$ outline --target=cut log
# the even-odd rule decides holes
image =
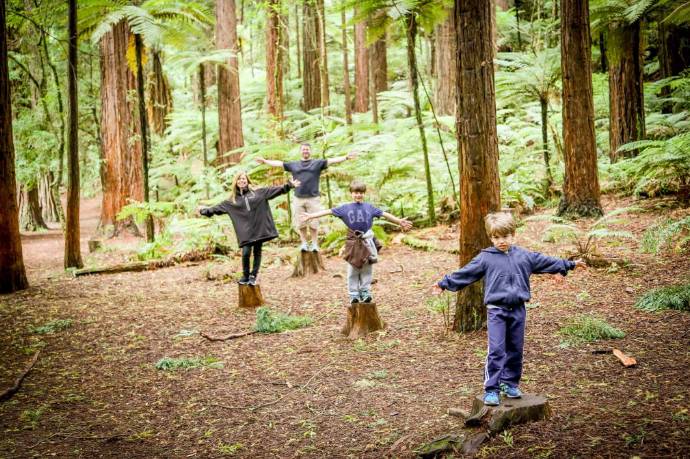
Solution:
[[[88,247],[89,253],[92,253],[98,250],[102,247],[102,241],[97,239],[91,239],[89,240],[88,241]]]
[[[300,251],[300,254],[294,265],[294,269],[291,277],[304,277],[309,275],[318,273],[320,271],[325,270],[325,268],[322,257],[320,252],[306,251]]]
[[[78,269],[73,271],[73,276],[76,277],[87,275],[104,274],[112,274],[126,272],[138,272],[156,268],[157,266],[149,262],[134,262],[128,263],[104,267],[88,268]]]
[[[523,394],[523,398],[515,399],[502,398],[499,406],[493,407],[485,406],[481,395],[477,396],[474,400],[470,416],[465,420],[465,425],[469,427],[485,426],[491,435],[502,431],[510,426],[518,424],[546,419],[550,416],[550,408],[545,397],[537,395]]]
[[[380,317],[375,303],[356,303],[347,306],[347,320],[342,330],[342,334],[353,340],[363,337],[372,332],[381,330],[386,326]]]
[[[239,304],[238,304],[240,308],[253,308],[261,306],[264,302],[264,300],[259,285],[238,284],[239,288]]]

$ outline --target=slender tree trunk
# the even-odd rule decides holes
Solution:
[[[329,79],[327,55],[326,37],[325,26],[326,28],[325,9],[324,0],[316,0],[317,4],[318,26],[319,56],[320,86],[321,107],[327,107],[330,105],[329,87]]]
[[[370,85],[369,90],[371,101],[372,123],[378,125],[379,119],[378,112],[378,107],[377,92],[375,86],[375,66],[373,61],[374,53],[369,53],[370,60],[369,65],[369,69],[370,73],[368,81]],[[379,132],[378,126],[377,126],[374,133],[378,136]]]
[[[220,49],[228,49],[232,54],[229,59],[227,67],[223,66],[218,66],[218,104],[219,132],[218,155],[216,159],[216,164],[229,165],[238,163],[243,155],[241,151],[228,153],[244,146],[242,125],[238,57],[236,10],[234,0],[217,0],[216,7],[216,46]]]
[[[545,168],[545,186],[548,195],[550,189],[553,184],[553,177],[550,168],[550,153],[548,145],[548,100],[545,98],[540,98],[541,116],[542,145]]]
[[[149,75],[148,86],[147,84],[148,97],[147,112],[151,125],[152,132],[160,136],[163,135],[167,126],[167,116],[172,110],[172,98],[171,89],[163,70],[160,54],[159,50],[152,50],[152,70]]]
[[[690,32],[690,28],[686,25],[676,25],[659,22],[658,28],[659,42],[659,58],[661,79],[679,75],[685,69],[690,67]],[[664,102],[662,106],[662,113],[673,113],[673,102]],[[670,87],[667,85],[661,89],[661,97],[666,97],[670,96]]]
[[[348,56],[347,28],[345,11],[341,9],[341,22],[342,40],[343,62],[343,80],[345,104],[346,125],[352,125],[352,116],[351,97]]]
[[[608,72],[608,66],[606,46],[605,35],[603,32],[600,32],[598,41],[600,53],[600,68],[601,72]]]
[[[200,98],[202,142],[203,165],[205,173],[208,167],[208,152],[207,143],[206,120],[206,84],[205,67],[202,63],[199,67],[199,86]],[[205,187],[205,193],[206,199],[210,199],[209,185],[206,180]]]
[[[78,66],[77,43],[77,0],[69,0],[68,26],[69,34],[68,67],[68,164],[67,210],[66,215],[64,268],[83,268],[80,247],[80,239],[79,212],[80,208],[79,193],[80,186],[79,165],[78,134],[78,112],[77,71]]]
[[[303,7],[303,110],[308,111],[321,106],[321,75],[319,65],[319,25],[317,9],[315,0],[305,0]]]
[[[21,230],[31,232],[47,229],[47,225],[43,219],[39,201],[38,184],[32,184],[30,185],[24,185],[20,186],[19,210],[19,218]]]
[[[370,48],[370,51],[372,55],[370,61],[373,68],[372,74],[373,84],[376,93],[388,90],[388,84],[387,77],[388,73],[387,60],[387,48],[386,37],[385,34],[375,41]]]
[[[490,243],[483,220],[487,213],[500,210],[500,184],[498,170],[498,142],[497,138],[494,76],[493,65],[487,65],[493,58],[493,49],[491,27],[491,3],[484,0],[455,0],[456,34],[456,64],[457,86],[456,133],[458,145],[461,198],[459,236],[460,265],[465,265]],[[458,292],[453,328],[460,332],[480,329],[485,322],[482,284],[476,283]]]
[[[101,63],[101,137],[103,156],[103,194],[101,210],[100,227],[109,236],[117,236],[124,228],[136,235],[140,234],[132,218],[117,221],[117,215],[130,199],[143,201],[143,184],[141,138],[141,130],[138,119],[134,114],[137,106],[130,100],[129,94],[136,89],[136,80],[128,65],[127,54],[130,32],[126,23],[122,20],[103,36],[100,43]]]
[[[446,20],[437,26],[435,31],[436,39],[436,51],[435,55],[437,72],[434,108],[437,114],[444,115],[451,115],[455,114],[455,109],[456,97],[455,93],[457,84],[456,79],[456,64],[455,60],[456,52],[456,36],[454,24],[455,20],[452,9]]]
[[[141,39],[141,35],[135,33],[135,49],[137,72],[137,81],[138,109],[141,133],[142,149],[143,181],[144,202],[149,204],[149,159],[148,155],[149,149],[148,123],[146,107],[144,73],[142,62],[143,45]],[[146,219],[146,237],[148,242],[153,242],[155,238],[153,216],[149,213]]]
[[[266,52],[266,76],[268,113],[278,120],[282,119],[283,111],[282,103],[283,83],[283,66],[280,64],[282,59],[281,39],[280,12],[281,5],[279,0],[269,0],[267,4]]]
[[[522,49],[522,43],[520,27],[520,19],[519,17],[521,2],[522,4],[521,0],[515,0],[515,6],[514,4],[515,9],[516,27],[518,44],[518,48],[517,51],[521,51]]]
[[[418,92],[418,73],[415,50],[415,43],[417,32],[416,16],[413,14],[407,14],[405,18],[407,47],[408,69],[414,104],[416,122],[419,130],[423,153],[426,182],[427,192],[427,201],[429,221],[431,225],[435,224],[436,218],[431,177],[428,149],[422,117],[421,109]]]
[[[367,25],[365,20],[355,24],[354,44],[355,62],[355,72],[354,83],[355,87],[354,104],[354,112],[364,113],[368,111],[369,96],[368,91],[369,87],[368,78],[369,73],[368,68],[368,49],[366,45],[366,33]]]
[[[302,53],[301,49],[300,28],[299,26],[301,22],[299,15],[299,8],[296,3],[294,7],[295,15],[295,29],[296,37],[295,41],[296,49],[297,74],[297,78],[300,79],[302,78]]]
[[[640,30],[640,25],[639,21],[631,25],[611,26],[608,31],[609,51],[609,100],[610,104],[609,117],[609,157],[612,163],[616,162],[620,157],[628,157],[636,155],[637,151],[617,152],[618,148],[626,143],[638,140],[642,140],[645,136],[645,119],[643,93],[643,72]]]
[[[58,153],[59,157],[57,181],[56,185],[58,189],[62,185],[63,177],[63,170],[65,146],[65,130],[64,107],[61,87],[56,66],[54,64],[50,56],[47,44],[47,38],[42,31],[43,36],[42,40],[43,44],[44,53],[46,57],[46,61],[52,73],[58,104],[58,113],[60,121]],[[60,216],[63,214],[60,202]]]
[[[3,196],[4,205],[0,209],[0,270],[0,293],[9,293],[24,289],[29,286],[26,276],[23,259],[19,228],[15,174],[15,161],[12,128],[12,112],[8,63],[6,31],[5,2],[0,2],[0,114],[0,172],[0,196]]]
[[[602,215],[598,177],[596,145],[595,140],[593,98],[591,72],[591,43],[589,21],[589,0],[561,0],[561,63],[563,87],[562,91],[563,109],[563,131],[565,172],[563,194],[559,207],[559,214],[573,214],[583,216],[595,216]]]
[[[39,203],[44,221],[48,222],[57,223],[61,222],[61,220],[53,190],[52,184],[55,180],[54,175],[52,171],[47,171],[46,173],[42,174],[39,183]]]
[[[287,8],[281,5],[279,18],[280,36],[280,61],[282,69],[282,75],[289,78],[290,72],[290,63],[289,52],[290,48],[289,31],[289,13],[283,8]]]

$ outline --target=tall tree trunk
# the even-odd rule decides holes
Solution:
[[[302,58],[300,29],[300,25],[299,8],[296,3],[294,7],[295,15],[295,33],[296,37],[295,40],[296,52],[297,74],[297,78],[300,79],[302,78]]]
[[[319,63],[319,25],[317,9],[315,0],[305,0],[303,6],[303,80],[303,110],[308,111],[321,106],[321,79]]]
[[[19,218],[21,230],[31,232],[47,229],[47,225],[43,219],[39,201],[38,184],[32,184],[30,185],[20,185],[19,210]]]
[[[456,52],[456,46],[455,20],[452,9],[446,20],[435,27],[436,45],[436,54],[435,52],[437,74],[436,83],[434,108],[437,114],[444,115],[451,115],[455,114],[456,97],[455,93],[457,85],[456,78],[456,64],[455,60]]]
[[[598,41],[600,54],[600,72],[608,72],[608,66],[606,46],[605,35],[603,32],[600,32]]]
[[[466,264],[484,248],[491,244],[483,220],[488,213],[500,210],[500,184],[498,170],[498,142],[497,138],[494,75],[493,65],[487,65],[493,58],[493,49],[491,27],[491,3],[484,0],[455,0],[456,52],[457,97],[456,120],[456,134],[458,146],[458,165],[461,178],[460,191],[459,257],[461,266]],[[476,283],[458,292],[453,328],[460,332],[480,329],[485,321],[482,284]]]
[[[148,123],[146,107],[144,73],[142,61],[143,46],[140,34],[135,34],[135,49],[137,72],[137,83],[138,105],[139,118],[141,131],[142,151],[143,179],[144,202],[149,204],[149,148]],[[146,218],[146,237],[148,242],[154,242],[154,224],[152,215],[149,213]]]
[[[64,107],[61,87],[57,69],[50,56],[47,44],[47,35],[42,31],[43,38],[42,39],[44,52],[48,66],[51,70],[57,98],[58,106],[58,113],[60,121],[58,155],[58,173],[56,179],[56,187],[59,191],[59,187],[62,186],[65,145],[65,130]],[[63,215],[61,203],[59,203],[60,209],[59,211],[61,216]]]
[[[517,35],[518,47],[517,51],[523,50],[522,49],[522,41],[520,27],[520,20],[519,16],[520,12],[520,8],[522,1],[520,0],[515,0],[515,4],[514,5],[515,9],[516,27]]]
[[[52,171],[48,171],[44,174],[42,174],[38,185],[39,187],[39,203],[44,221],[48,222],[57,223],[61,222],[61,218],[56,201],[60,197],[53,194],[53,187],[52,185],[55,180],[54,175]]]
[[[616,162],[620,157],[628,157],[636,155],[637,151],[617,152],[618,148],[626,143],[643,139],[645,135],[645,121],[643,91],[643,73],[640,25],[639,21],[631,25],[611,25],[608,32],[609,54],[609,101],[610,105],[609,118],[609,157],[612,163]]]
[[[19,228],[15,175],[15,161],[12,128],[12,112],[8,63],[6,31],[5,2],[0,2],[0,111],[3,115],[0,119],[0,194],[3,198],[4,204],[0,210],[0,275],[0,293],[9,293],[27,288],[29,286],[26,276],[23,259]]]
[[[68,160],[68,176],[64,264],[65,268],[83,268],[80,247],[80,239],[79,212],[80,208],[79,193],[80,184],[79,167],[78,132],[78,106],[77,77],[78,60],[77,49],[77,0],[69,0],[68,26],[69,34],[68,67]]]
[[[550,153],[548,145],[548,101],[545,97],[540,97],[541,119],[542,142],[543,156],[545,167],[545,186],[547,194],[550,194],[550,189],[553,184],[553,178],[550,167]]]
[[[375,126],[379,124],[377,92],[375,86],[375,66],[373,61],[374,55],[371,51],[369,54],[370,61],[369,64],[369,68],[370,74],[368,79],[370,86],[369,91],[371,102],[372,122]],[[378,125],[373,133],[375,133],[377,136],[379,133]]]
[[[324,0],[316,0],[317,4],[318,25],[319,55],[320,87],[321,107],[328,107],[330,104],[329,89],[329,81],[326,38],[326,34],[325,30],[326,24]]]
[[[351,97],[348,56],[347,28],[345,11],[341,9],[341,22],[342,40],[343,62],[343,80],[345,104],[346,125],[352,125],[352,114]]]
[[[686,25],[679,25],[667,24],[661,21],[658,26],[659,44],[659,58],[661,79],[679,75],[685,69],[690,67],[690,28]],[[665,102],[662,106],[662,113],[673,113],[673,102]],[[669,97],[671,88],[667,85],[662,88],[661,93],[661,97]]]
[[[289,54],[290,48],[290,36],[289,32],[290,28],[289,23],[289,12],[285,9],[286,7],[281,5],[279,18],[280,34],[280,61],[282,69],[282,75],[289,78],[291,67]]]
[[[228,153],[244,146],[242,126],[239,73],[238,58],[236,11],[234,0],[217,0],[216,7],[216,45],[218,49],[228,49],[232,54],[229,59],[227,67],[223,66],[218,66],[218,104],[219,134],[218,151],[216,159],[216,164],[229,165],[238,163],[242,157],[242,151]]]
[[[597,216],[602,214],[598,176],[594,123],[594,115],[591,70],[591,44],[589,20],[589,0],[561,0],[561,53],[563,117],[563,131],[565,172],[563,194],[559,207],[559,214],[573,214],[583,216]]]
[[[268,113],[278,120],[282,119],[283,111],[282,101],[283,85],[283,67],[281,64],[282,59],[281,34],[282,28],[280,24],[280,0],[269,0],[267,4],[266,50],[266,74],[267,96]]]
[[[130,91],[136,90],[136,79],[128,65],[127,54],[130,33],[126,22],[121,21],[102,37],[100,44],[101,87],[101,140],[104,159],[103,164],[103,193],[99,228],[110,236],[117,236],[124,228],[136,235],[140,234],[132,218],[117,221],[117,215],[130,199],[143,201],[143,185],[141,139],[139,120],[134,115],[136,107],[129,97]]]
[[[388,84],[387,77],[388,73],[387,60],[387,48],[386,37],[385,34],[375,41],[370,48],[371,56],[370,62],[373,68],[372,71],[373,86],[376,93],[388,90]]]
[[[166,116],[172,111],[172,98],[171,89],[163,70],[160,54],[159,50],[152,50],[152,70],[149,75],[147,88],[148,92],[148,99],[147,110],[152,132],[160,136],[164,134],[167,124]]]
[[[364,113],[368,111],[369,93],[368,72],[368,49],[366,43],[366,31],[367,27],[366,20],[362,20],[355,25],[354,41],[355,65],[354,71],[355,71],[354,83],[355,87],[354,104],[354,112]]]
[[[201,120],[202,149],[204,173],[206,173],[208,165],[207,132],[206,134],[206,76],[205,65],[201,64],[199,67],[199,88],[200,98]],[[205,193],[206,199],[210,198],[209,186],[208,181],[205,181]]]
[[[409,78],[412,91],[417,126],[419,130],[422,147],[426,180],[428,216],[430,224],[435,224],[436,218],[431,177],[428,149],[422,117],[421,108],[418,91],[419,79],[417,64],[416,60],[415,45],[417,30],[416,16],[412,14],[405,15],[406,39]]]

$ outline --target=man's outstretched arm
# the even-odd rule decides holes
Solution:
[[[262,157],[257,157],[255,161],[261,164],[265,164],[272,167],[280,167],[282,168],[284,164],[283,161],[266,159]]]

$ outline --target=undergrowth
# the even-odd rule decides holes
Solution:
[[[306,316],[294,316],[272,311],[270,308],[264,306],[257,309],[256,314],[256,320],[255,331],[262,333],[279,333],[288,330],[303,328],[312,324],[313,318]]]
[[[41,326],[32,328],[31,331],[37,334],[50,334],[58,332],[66,329],[72,326],[72,319],[56,319],[58,320],[53,320]]]
[[[642,240],[642,250],[647,253],[657,254],[668,247],[675,251],[682,252],[690,243],[690,216],[685,217],[677,220],[670,219],[653,226],[645,231]]]
[[[155,364],[156,369],[164,371],[171,371],[179,369],[191,369],[205,366],[213,368],[222,368],[223,364],[218,358],[212,357],[207,357],[201,358],[197,357],[191,358],[174,358],[164,357]]]
[[[574,318],[570,323],[559,330],[559,334],[565,337],[563,345],[572,345],[600,340],[611,339],[620,339],[625,337],[625,333],[621,330],[612,326],[604,320],[599,318],[586,315],[581,315]]]
[[[669,286],[652,290],[643,295],[634,305],[641,310],[653,312],[669,309],[684,311],[690,311],[690,284]]]

